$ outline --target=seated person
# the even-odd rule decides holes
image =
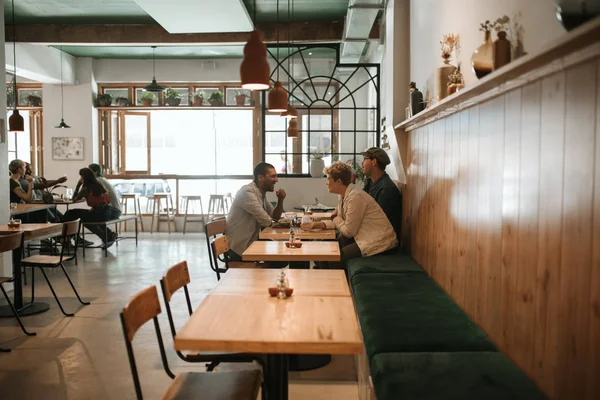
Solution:
[[[9,181],[10,195],[10,203],[30,203],[33,199],[33,179],[30,175],[25,175],[25,162],[16,158],[9,165],[10,177]],[[52,215],[50,215],[47,209],[37,211],[19,215],[19,216],[23,223],[42,223],[52,221]],[[23,176],[28,183],[28,186],[26,190],[22,187],[20,181]]]
[[[226,233],[229,250],[228,255],[230,261],[242,261],[241,255],[252,243],[258,239],[261,227],[266,227],[271,225],[273,219],[279,220],[283,211],[283,203],[287,193],[281,188],[276,193],[278,200],[277,206],[273,207],[266,197],[266,192],[273,192],[275,185],[278,181],[276,171],[273,165],[261,162],[253,169],[254,181],[244,186],[238,191],[232,204],[226,222]]]
[[[373,147],[362,153],[364,158],[362,164],[364,173],[368,178],[365,183],[363,190],[370,194],[383,210],[395,231],[399,242],[401,234],[402,206],[402,200],[400,191],[393,181],[385,171],[386,166],[390,164],[390,160],[386,152],[382,149],[377,147]]]
[[[64,216],[65,221],[72,221],[80,218],[82,222],[100,222],[112,220],[120,217],[122,212],[118,209],[110,206],[110,198],[107,190],[97,179],[91,169],[87,168],[82,168],[79,172],[81,178],[73,197],[73,201],[85,198],[87,205],[92,209],[70,209]],[[109,230],[105,226],[95,225],[90,225],[85,227],[101,238],[104,244],[104,248],[111,247],[116,239],[117,234]]]
[[[398,244],[395,232],[384,212],[371,196],[351,183],[352,171],[350,166],[342,162],[334,162],[330,167],[325,169],[327,176],[326,184],[330,193],[339,194],[338,204],[334,213],[333,221],[324,221],[303,223],[300,227],[304,230],[317,229],[337,229],[341,235],[337,238],[340,243],[342,265],[332,265],[333,268],[339,268],[344,266],[346,261],[352,258],[375,255],[395,248]]]
[[[31,176],[33,183],[33,200],[35,201],[42,200],[42,193],[43,189],[50,188],[56,185],[63,183],[67,181],[67,177],[64,176],[56,180],[49,180],[49,181],[42,177],[39,177],[33,174],[30,163],[25,162],[25,175],[20,179],[20,183],[24,191],[27,191],[29,185],[26,179],[27,176]]]

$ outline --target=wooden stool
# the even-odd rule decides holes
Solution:
[[[181,196],[183,206],[185,203],[185,211],[183,229],[183,234],[187,233],[186,232],[186,228],[187,222],[201,222],[204,226],[205,221],[201,196],[197,195],[192,195],[188,196]],[[191,215],[196,215],[196,210],[195,206],[197,202],[200,207],[200,216],[198,219],[194,219],[188,218],[189,212],[189,205],[192,201],[192,208],[193,214]]]
[[[210,197],[208,209],[208,213],[209,221],[213,218],[217,216],[223,216],[227,214],[225,207],[225,195],[217,194],[211,194]],[[220,211],[222,213],[217,213]]]
[[[136,225],[139,221],[141,227],[141,231],[144,232],[144,228],[143,223],[140,203],[139,194],[135,193],[130,194],[121,194],[121,203],[123,211],[121,215],[132,215],[128,211],[129,200],[132,200],[134,209],[134,214],[137,218],[136,219]],[[124,224],[124,231],[127,232],[127,221]]]
[[[170,223],[173,222],[174,227],[174,231],[177,232],[176,227],[174,216],[175,215],[171,213],[171,209],[174,209],[172,198],[170,193],[155,193],[152,198],[153,200],[153,207],[151,224],[151,228],[150,232],[152,233],[153,230],[155,217],[157,217],[156,232],[160,232],[161,212],[162,206],[166,204],[166,213],[168,229],[168,232],[171,233],[171,227]],[[170,207],[169,204],[169,199],[170,201]],[[163,216],[166,214],[162,214]]]

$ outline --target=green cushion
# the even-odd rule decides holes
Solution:
[[[424,273],[423,268],[417,263],[406,253],[398,252],[394,254],[381,254],[368,257],[363,257],[351,259],[347,261],[347,268],[349,281],[352,282],[354,276],[364,273],[371,273],[375,272],[380,273],[395,273],[418,272]]]
[[[352,283],[357,311],[367,353],[370,361],[376,354],[394,352],[421,352],[464,351],[496,351],[495,347],[486,336],[439,286],[427,274],[413,273],[401,274],[372,273],[355,275]]]
[[[452,353],[388,353],[376,355],[372,360],[371,372],[377,400],[436,400],[440,399],[453,400],[535,400],[547,398],[512,362],[501,353],[493,352],[456,352]]]

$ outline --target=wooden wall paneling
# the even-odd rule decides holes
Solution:
[[[438,194],[437,201],[439,210],[438,215],[439,227],[441,232],[438,235],[438,245],[437,249],[438,253],[438,282],[446,292],[451,292],[447,281],[451,273],[450,268],[451,268],[449,247],[450,234],[449,225],[448,221],[450,208],[449,178],[451,166],[452,153],[452,117],[443,120],[443,132],[441,132],[440,143],[442,147],[439,152],[439,167]]]
[[[427,253],[427,237],[425,236],[427,233],[427,218],[428,211],[425,197],[429,180],[428,174],[429,162],[429,131],[432,129],[431,126],[426,126],[419,131],[422,141],[420,157],[420,171],[419,176],[421,181],[420,186],[420,195],[418,210],[418,215],[419,219],[417,225],[418,230],[419,254],[419,259],[422,266],[427,269],[427,261],[426,257]]]
[[[564,159],[563,155],[565,112],[565,72],[559,72],[541,81],[541,120],[540,153],[539,209],[538,246],[536,290],[534,299],[536,309],[535,313],[534,376],[544,390],[552,397],[555,392],[555,382],[554,377],[558,347],[558,327],[560,322],[558,318],[561,247],[563,175]]]
[[[440,177],[440,161],[442,160],[441,153],[443,147],[445,124],[445,120],[440,120],[435,123],[432,138],[432,145],[433,151],[429,153],[431,157],[430,184],[428,189],[427,198],[430,205],[431,212],[429,216],[431,234],[429,238],[431,241],[431,250],[430,252],[431,258],[429,267],[431,276],[437,280],[439,272],[438,265],[439,262],[438,257],[440,253],[438,247],[440,242],[441,228],[439,221],[439,212],[441,207],[439,199],[440,195],[439,193]]]
[[[468,143],[469,141],[468,162],[469,175],[468,182],[468,198],[467,202],[468,206],[467,225],[467,262],[465,286],[465,305],[464,309],[471,317],[475,317],[475,310],[478,299],[477,294],[478,277],[477,272],[477,246],[476,239],[478,216],[478,193],[479,169],[479,141],[478,137],[480,133],[479,125],[480,121],[480,110],[478,105],[469,109],[469,128]]]
[[[518,263],[518,235],[519,185],[520,156],[521,106],[522,93],[520,88],[504,95],[505,103],[504,148],[504,174],[502,200],[502,262],[501,281],[502,285],[501,298],[501,316],[502,334],[495,337],[497,345],[503,350],[510,353],[512,349],[512,310],[515,304],[516,294]]]
[[[522,88],[521,121],[521,143],[519,185],[519,198],[518,251],[517,291],[514,306],[511,310],[513,317],[512,322],[514,353],[514,359],[525,371],[531,371],[533,367],[533,352],[535,337],[535,307],[534,300],[537,260],[538,232],[539,178],[540,180],[539,161],[540,153],[541,81],[536,81]]]
[[[558,387],[557,397],[567,399],[583,398],[586,386],[588,351],[591,262],[592,212],[594,177],[596,74],[596,62],[589,62],[575,67],[567,71],[566,89],[565,158],[563,219],[559,317],[560,321],[559,334],[559,366],[555,377]]]
[[[413,188],[409,188],[409,190],[414,191],[414,199],[412,203],[412,212],[415,214],[411,217],[414,221],[411,231],[413,237],[411,241],[411,256],[422,265],[422,253],[421,248],[422,244],[419,235],[422,230],[421,219],[421,209],[422,203],[421,198],[421,194],[423,182],[422,171],[423,167],[424,153],[423,145],[425,136],[424,133],[424,128],[409,132],[412,137],[414,145],[410,150],[413,154],[413,167],[409,169],[408,173],[414,176],[414,180],[415,184]]]
[[[449,221],[450,237],[448,241],[449,250],[449,276],[447,276],[447,285],[451,294],[455,297],[458,271],[458,236],[459,214],[459,200],[460,196],[459,189],[459,176],[460,148],[460,136],[461,114],[455,114],[453,117],[452,134],[452,154],[451,168],[450,172],[447,176],[449,180],[449,203],[450,201]]]
[[[412,196],[414,193],[414,175],[409,172],[413,163],[412,158],[414,153],[410,150],[412,146],[412,135],[407,133],[407,158],[405,162],[406,167],[405,171],[406,179],[406,184],[401,191],[402,210],[409,210],[409,213],[403,213],[402,217],[401,234],[400,234],[402,242],[398,244],[410,252],[411,250],[411,229],[412,223],[411,219],[413,214],[411,209],[412,205]]]
[[[466,110],[460,113],[460,145],[458,155],[458,187],[456,195],[458,195],[458,218],[456,222],[458,239],[457,244],[457,261],[455,279],[452,293],[454,298],[461,307],[465,310],[465,286],[469,284],[467,281],[467,249],[469,240],[468,227],[468,194],[470,189],[469,182],[469,139],[470,111]]]
[[[435,167],[434,161],[436,160],[435,134],[438,129],[439,124],[434,124],[429,127],[428,134],[427,167],[427,186],[423,201],[427,211],[425,216],[426,230],[426,252],[425,257],[426,269],[431,276],[435,276],[435,244],[436,246],[435,233],[436,235],[434,220],[435,222],[435,212],[433,194],[434,196],[433,190],[435,179],[434,167]]]
[[[594,192],[594,204],[593,213],[594,217],[593,230],[593,242],[592,244],[593,252],[591,278],[591,294],[589,311],[590,315],[590,335],[589,339],[590,347],[590,356],[587,369],[586,386],[586,398],[600,398],[600,361],[600,182],[600,83],[600,60],[596,61],[596,106],[595,159]]]

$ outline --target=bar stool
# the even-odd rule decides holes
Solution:
[[[173,202],[172,198],[170,193],[155,193],[152,198],[153,198],[153,207],[151,224],[151,228],[150,232],[152,233],[153,230],[155,217],[157,218],[156,233],[160,231],[161,216],[166,216],[167,218],[168,232],[171,233],[171,227],[170,223],[173,222],[174,230],[176,232],[175,216],[171,213],[171,209],[174,209]],[[166,213],[161,215],[161,212],[163,205],[166,206]],[[170,207],[169,204],[169,199],[170,201]]]
[[[219,194],[211,194],[210,196],[208,208],[208,214],[207,214],[209,221],[218,216],[223,216],[227,214],[225,207],[225,195]]]
[[[141,231],[144,232],[144,228],[143,223],[140,203],[139,194],[135,193],[129,194],[121,194],[121,203],[123,211],[122,215],[132,215],[128,211],[129,200],[133,201],[134,214],[137,218],[136,223],[139,221],[141,227]],[[124,222],[125,227],[124,231],[127,232],[127,221]]]
[[[204,225],[206,223],[203,211],[203,208],[201,196],[197,195],[188,195],[184,196],[180,196],[181,200],[182,206],[184,205],[185,211],[183,227],[183,234],[187,233],[186,232],[186,228],[187,222],[200,222]],[[190,208],[190,201],[192,206],[192,215],[196,215],[196,205],[199,204],[200,216],[198,219],[193,219],[188,217]]]
[[[233,201],[233,197],[231,193],[229,192],[224,195],[224,201],[226,213],[228,214],[231,208]]]

